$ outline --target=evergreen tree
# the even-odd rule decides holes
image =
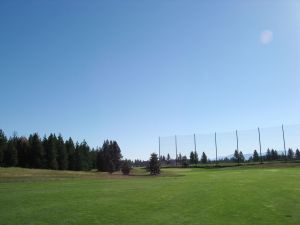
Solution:
[[[239,162],[244,162],[245,160],[244,156],[241,150],[239,153]]]
[[[169,166],[171,158],[170,157],[169,152],[167,155],[167,163]]]
[[[300,160],[300,153],[299,149],[297,149],[295,154],[295,158],[298,160]]]
[[[270,161],[272,159],[271,154],[271,153],[270,149],[267,149],[266,158],[267,161]]]
[[[195,151],[194,156],[194,163],[197,165],[199,161],[198,155],[197,151]]]
[[[45,152],[45,163],[44,167],[50,169],[54,169],[54,170],[58,169],[57,154],[57,150],[56,145],[57,139],[55,135],[54,134],[50,134],[48,138],[44,137],[43,142],[43,144]]]
[[[254,162],[258,162],[260,157],[259,156],[257,151],[255,149],[253,155],[253,160]]]
[[[110,141],[106,140],[103,144],[101,149],[98,151],[97,158],[97,169],[100,171],[108,172],[112,172],[120,170],[121,162],[122,154],[121,156],[121,151],[116,141]]]
[[[207,164],[207,157],[204,151],[202,154],[201,161],[201,163],[205,164],[206,162]]]
[[[160,164],[158,160],[157,154],[153,153],[152,152],[149,162],[149,167],[150,173],[151,175],[155,175],[160,174]]]
[[[57,159],[58,167],[60,170],[66,170],[68,167],[68,157],[66,149],[64,142],[64,141],[61,135],[59,135],[56,142],[57,155]]]
[[[19,137],[16,144],[18,159],[18,165],[21,167],[29,167],[29,157],[28,159],[29,153],[29,145],[28,140],[24,137]]]
[[[75,148],[74,143],[71,137],[65,142],[65,146],[68,156],[68,169],[71,170],[75,170]]]
[[[195,155],[193,151],[191,151],[190,154],[190,164],[195,164]]]
[[[181,153],[179,153],[178,158],[178,163],[181,164],[182,164],[182,157]]]
[[[234,161],[240,163],[240,156],[238,150],[235,150],[233,158],[234,158]]]
[[[35,134],[29,136],[30,154],[30,159],[29,166],[32,168],[42,168],[43,166],[44,155],[44,151],[42,143],[38,134],[37,133],[33,133]]]
[[[17,154],[17,150],[14,144],[13,138],[12,140],[11,138],[8,142],[6,150],[4,153],[4,165],[9,167],[13,167],[17,166],[18,160],[17,162],[18,157]]]
[[[288,150],[288,158],[289,160],[293,160],[294,158],[294,152],[290,147]]]
[[[6,151],[7,143],[7,139],[3,131],[0,128],[0,166],[3,166],[4,164],[4,152]]]
[[[188,161],[186,156],[183,156],[182,159],[182,167],[186,168],[187,166],[188,168]]]

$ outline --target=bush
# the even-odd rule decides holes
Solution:
[[[122,165],[121,170],[124,176],[125,175],[129,175],[132,168],[129,161],[128,160],[124,160],[123,164]]]

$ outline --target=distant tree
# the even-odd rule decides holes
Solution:
[[[191,151],[190,154],[190,164],[195,164],[195,156],[194,151]]]
[[[169,152],[167,155],[167,163],[169,166],[171,158],[170,157]]]
[[[12,140],[11,138],[8,142],[6,150],[4,153],[4,165],[9,167],[13,167],[17,166],[18,162],[17,150],[14,144],[13,138]]]
[[[294,158],[294,152],[290,147],[288,150],[288,158],[289,160],[293,160]]]
[[[239,164],[240,162],[240,156],[238,150],[235,150],[234,155],[233,154],[234,161],[238,162]]]
[[[271,160],[278,160],[279,159],[278,152],[276,150],[272,149],[271,152]]]
[[[33,133],[35,134],[29,136],[30,154],[30,159],[29,166],[32,168],[41,168],[43,167],[44,159],[44,151],[42,143],[38,134],[37,133]]]
[[[239,162],[244,162],[245,160],[244,156],[241,150],[239,153]]]
[[[0,128],[0,165],[1,167],[4,163],[4,158],[3,160],[5,149],[6,151],[7,143],[7,139],[3,131]]]
[[[258,162],[260,158],[257,151],[255,149],[253,155],[253,160],[254,162]]]
[[[188,168],[188,161],[186,156],[183,156],[182,159],[182,167],[186,168],[187,166]]]
[[[300,153],[299,149],[297,149],[295,154],[295,158],[298,160],[300,160]]]
[[[124,176],[125,175],[129,175],[132,168],[131,165],[130,161],[125,159],[123,162],[121,169],[121,170]]]
[[[155,175],[160,174],[160,164],[157,157],[157,154],[153,153],[152,152],[149,162],[149,170],[151,175]]]
[[[57,156],[58,169],[62,170],[66,170],[68,167],[68,157],[67,152],[64,141],[61,135],[59,135],[56,142]]]
[[[71,137],[67,140],[66,139],[65,146],[68,157],[68,169],[71,170],[75,170],[75,146],[73,141]]]
[[[270,149],[267,149],[266,158],[267,161],[270,161],[272,158]]]
[[[201,163],[203,163],[203,164],[207,163],[207,157],[205,153],[206,152],[203,152],[201,158]]]
[[[43,139],[43,145],[45,153],[45,163],[44,167],[48,169],[54,169],[54,170],[58,169],[57,154],[57,147],[56,142],[57,144],[57,139],[55,135],[54,134],[50,134],[48,137],[48,140],[45,136]]]
[[[24,137],[20,137],[19,139],[18,137],[16,144],[18,159],[18,165],[21,167],[25,167],[25,168],[29,166],[29,157],[28,159],[29,151],[29,145],[28,140]]]
[[[98,151],[97,156],[97,169],[100,171],[108,172],[112,172],[120,170],[121,162],[122,154],[121,156],[121,151],[116,141],[110,141],[106,140],[103,144],[101,149]]]
[[[181,153],[179,153],[178,158],[178,163],[181,164],[182,164],[182,157]]]
[[[199,161],[198,155],[197,151],[195,151],[194,156],[194,163],[197,165]]]

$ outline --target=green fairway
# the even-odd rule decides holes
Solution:
[[[92,172],[72,172],[10,168],[0,168],[0,224],[40,224],[116,224],[120,225],[129,224],[201,224],[205,225],[212,224],[264,224],[277,225],[300,224],[300,167],[286,168],[282,167],[278,168],[252,168],[194,169],[163,169],[163,174],[157,177],[143,176],[143,172],[140,168],[133,172],[139,176],[124,177],[118,174],[114,175]]]

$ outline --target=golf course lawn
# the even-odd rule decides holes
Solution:
[[[214,224],[247,224],[251,225],[258,224],[282,225],[295,224],[300,224],[300,167],[244,168],[202,169],[198,168],[190,169],[164,169],[160,176],[146,176],[143,169],[134,169],[135,176],[123,176],[119,174],[110,175],[105,173],[95,172],[76,172],[41,170],[14,168],[0,168],[0,224],[11,225],[30,224],[34,225],[51,224],[55,225],[64,224],[100,224],[104,225],[109,224],[123,225],[128,224],[147,224],[151,225],[158,224],[201,224],[205,225]]]

